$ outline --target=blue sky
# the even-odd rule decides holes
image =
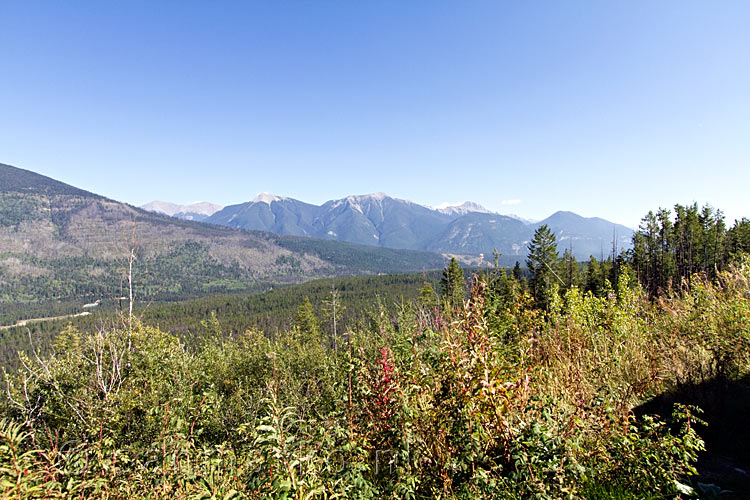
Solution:
[[[317,203],[347,195],[380,191],[425,204],[470,200],[502,212],[540,219],[557,210],[569,210],[634,226],[648,210],[680,203],[709,203],[725,211],[729,219],[750,215],[750,1],[541,2],[346,1],[189,2],[45,2],[0,0],[0,161],[37,172],[110,197],[138,205],[156,199],[185,203],[198,200],[227,204],[250,200],[261,190]]]

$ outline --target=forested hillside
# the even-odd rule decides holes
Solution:
[[[136,292],[142,300],[170,300],[230,291],[258,291],[278,283],[295,283],[318,277],[360,274],[405,272],[441,268],[445,259],[440,255],[423,252],[382,249],[328,241],[309,240],[301,242],[294,238],[233,229],[181,220],[155,214],[87,192],[34,173],[6,165],[0,165],[0,304],[48,302],[78,300],[81,304],[103,298],[109,299],[128,295],[127,277],[132,264],[139,286]]]
[[[436,289],[440,278],[440,270],[424,273],[350,277],[320,279],[297,285],[287,285],[262,293],[223,294],[167,303],[135,302],[134,316],[144,324],[154,325],[177,336],[186,345],[191,346],[199,336],[210,332],[206,322],[215,318],[225,335],[237,336],[250,329],[266,332],[270,337],[290,329],[299,306],[308,299],[316,315],[323,320],[321,329],[332,334],[332,298],[339,302],[336,318],[340,329],[349,329],[365,319],[377,302],[390,311],[398,304],[407,303],[419,296],[421,287],[426,283]],[[89,315],[64,318],[57,320],[32,322],[0,331],[0,366],[8,367],[18,365],[18,352],[30,353],[29,335],[33,338],[37,349],[47,353],[56,335],[68,325],[83,331],[94,331],[102,325],[121,324],[121,316],[128,304],[103,300],[96,308],[88,309]],[[59,304],[55,315],[71,315],[82,311],[80,304],[74,303]],[[7,324],[14,324],[16,315],[29,313],[12,310],[4,315]],[[46,312],[48,305],[41,309]]]

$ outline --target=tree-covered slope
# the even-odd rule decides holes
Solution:
[[[317,315],[321,318],[331,320],[325,311],[325,301],[329,299],[334,288],[340,302],[337,318],[339,328],[343,330],[355,326],[372,306],[379,302],[390,309],[395,304],[417,298],[424,283],[428,283],[437,290],[441,271],[430,271],[421,273],[339,277],[314,280],[300,284],[275,287],[262,293],[221,294],[170,302],[135,302],[134,315],[144,323],[153,324],[180,337],[181,341],[191,346],[199,334],[207,332],[205,322],[215,313],[225,334],[233,336],[241,334],[248,329],[259,329],[270,334],[288,329],[292,323],[297,310],[306,298],[310,300]],[[22,318],[55,317],[59,319],[32,321],[7,328],[0,326],[0,367],[12,367],[18,365],[18,351],[30,352],[29,335],[33,338],[36,348],[47,351],[57,334],[69,324],[86,332],[95,330],[97,325],[117,323],[121,309],[119,301],[103,300],[98,306],[84,309],[76,302],[57,303],[52,310],[47,303],[37,308],[28,307],[25,311],[8,310],[0,303],[0,325],[12,325]],[[329,321],[322,326],[325,331],[333,330]],[[127,310],[124,301],[121,310]],[[81,316],[82,311],[90,313]]]
[[[0,164],[0,303],[18,303],[70,299],[89,300],[123,295],[128,260],[133,249],[136,292],[143,298],[177,298],[236,290],[256,290],[269,283],[293,283],[316,277],[356,274],[403,272],[440,268],[444,262],[440,255],[422,252],[402,252],[327,241],[308,240],[301,243],[294,238],[186,221],[149,212],[87,192],[32,172]]]

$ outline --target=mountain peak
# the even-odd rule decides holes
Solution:
[[[174,216],[177,214],[195,214],[202,215],[207,217],[224,208],[220,205],[207,202],[197,202],[187,205],[182,205],[174,203],[155,200],[139,207],[145,210],[164,214],[170,216]]]
[[[519,221],[523,223],[528,225],[536,223],[540,221],[536,219],[530,219],[519,216],[516,214],[511,213],[507,214],[503,214],[506,216]]]
[[[142,209],[152,212],[156,212],[171,216],[181,211],[181,206],[177,204],[158,200],[154,200],[141,206]]]
[[[281,201],[287,198],[281,197],[265,192],[261,192],[251,201],[254,203],[265,203],[269,205],[273,202]]]
[[[445,214],[458,214],[462,215],[473,212],[484,213],[493,213],[481,205],[470,201],[466,201],[462,203],[457,203],[445,202],[435,207],[435,210]]]
[[[216,204],[208,202],[202,201],[197,201],[183,207],[183,212],[189,212],[209,216],[215,213],[223,208],[223,206]]]
[[[372,200],[381,201],[386,198],[390,198],[388,195],[382,192],[376,192],[378,193],[373,193],[361,195],[349,195],[344,199],[351,201],[355,201]]]

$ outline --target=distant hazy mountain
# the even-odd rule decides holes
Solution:
[[[506,257],[522,257],[526,255],[528,244],[533,234],[533,229],[519,220],[499,214],[474,212],[464,215],[454,220],[422,248],[433,248],[437,251],[467,254],[477,254],[482,253],[489,255],[495,249]]]
[[[585,218],[570,211],[559,211],[549,217],[532,225],[535,229],[545,223],[556,236],[558,248],[561,255],[568,248],[572,248],[574,253],[579,259],[594,255],[597,259],[602,256],[606,257],[612,253],[613,239],[616,246],[617,252],[632,246],[633,230],[625,226],[613,223],[597,217]]]
[[[515,214],[505,214],[506,216],[520,221],[524,223],[525,224],[534,224],[540,221],[537,221],[539,220],[524,218],[519,216]]]
[[[422,247],[423,243],[438,231],[450,220],[449,216],[409,201],[392,198],[381,193],[371,195],[351,196],[338,200],[328,201],[322,205],[314,223],[317,235],[345,241],[395,248],[418,249]]]
[[[279,234],[286,234],[300,236],[313,236],[312,222],[319,207],[290,198],[280,197],[265,193],[261,193],[256,198],[249,202],[225,207],[207,218],[206,222],[237,228],[267,231]]]
[[[475,202],[446,203],[434,208],[390,197],[382,193],[346,197],[317,206],[293,199],[262,193],[252,201],[226,207],[207,218],[206,222],[239,228],[260,230],[283,234],[329,239],[382,247],[419,250],[459,254],[491,254],[495,249],[505,256],[504,263],[524,258],[535,228],[546,222],[557,236],[560,253],[572,246],[573,253],[580,260],[588,259],[592,254],[598,257],[604,248],[606,256],[610,254],[614,234],[618,249],[630,247],[631,229],[597,218],[585,218],[569,212],[559,212],[542,221],[535,222],[515,216],[493,213]]]
[[[207,202],[198,202],[187,205],[183,205],[155,200],[139,207],[148,211],[159,213],[178,218],[188,220],[202,221],[216,212],[224,208],[220,205]]]
[[[96,195],[29,171],[0,164],[0,303],[60,300],[92,301],[100,297],[109,298],[122,296],[122,277],[129,248],[136,247],[135,280],[139,298],[182,298],[193,295],[255,289],[276,283],[299,282],[312,277],[360,274],[407,272],[442,268],[446,259],[439,254],[409,250],[399,250],[252,231],[246,231],[174,218],[141,209]],[[256,202],[269,207],[283,200],[265,197]]]

